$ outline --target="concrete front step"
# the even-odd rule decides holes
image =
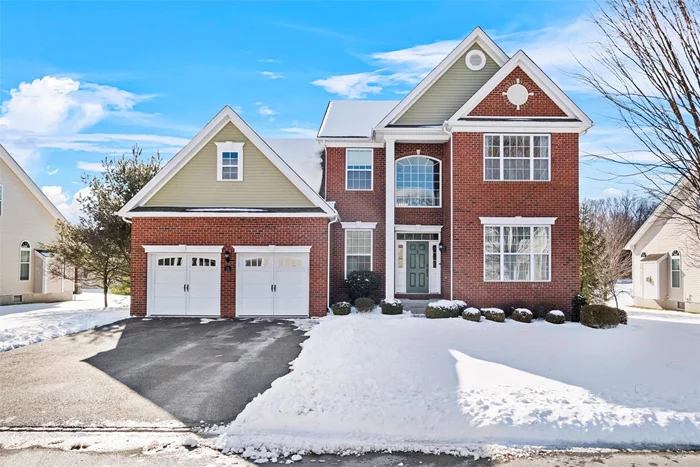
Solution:
[[[424,314],[425,309],[429,303],[439,300],[440,299],[408,299],[402,298],[400,299],[404,306],[404,310],[409,311],[415,314]]]

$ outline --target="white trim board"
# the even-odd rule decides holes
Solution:
[[[336,216],[335,212],[316,191],[311,188],[239,115],[230,106],[226,105],[196,136],[163,167],[154,178],[150,181],[117,213],[121,216],[128,218],[133,216],[129,212],[134,208],[143,205],[151,198],[208,143],[226,124],[231,123],[239,129],[253,144],[316,206],[321,208],[329,216]],[[179,217],[177,213],[171,213],[170,217]]]
[[[132,212],[125,216],[129,218],[144,217],[158,217],[162,218],[175,217],[253,217],[280,218],[305,217],[322,217],[326,218],[331,216],[323,212],[307,213],[309,212],[295,213],[267,212],[224,212],[218,211],[206,212],[179,212],[155,211],[145,212]]]
[[[399,103],[384,119],[378,123],[375,129],[380,129],[392,124],[397,120],[455,63],[459,60],[464,53],[475,44],[477,44],[501,67],[507,62],[509,58],[497,44],[478,26],[448,54],[416,87],[407,95]]]
[[[276,245],[260,246],[238,246],[234,245],[232,247],[236,253],[309,253],[312,247],[310,246],[280,246]]]
[[[199,245],[142,245],[146,253],[217,253],[221,253],[223,249],[223,245],[219,246]]]
[[[396,224],[394,227],[395,232],[406,233],[416,232],[421,233],[441,233],[443,226],[441,225],[404,225]]]
[[[356,221],[352,222],[341,222],[342,229],[359,229],[357,230],[375,229],[378,222],[367,222]]]
[[[469,99],[447,122],[452,125],[456,124],[460,119],[466,116],[488,95],[517,67],[521,68],[569,117],[579,120],[585,127],[589,128],[593,126],[593,122],[523,51],[521,49]]]
[[[481,225],[494,225],[515,226],[520,225],[524,226],[543,225],[553,225],[557,218],[555,217],[524,217],[517,216],[513,217],[480,217]]]
[[[60,212],[56,207],[41,190],[4,147],[0,143],[0,158],[9,168],[12,173],[17,176],[34,197],[43,205],[56,220],[66,221],[65,217]],[[3,204],[6,204],[6,194],[3,192]],[[3,205],[3,210],[6,208]]]

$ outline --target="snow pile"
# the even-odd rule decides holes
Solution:
[[[397,299],[393,298],[395,299],[383,299],[382,302],[386,304],[393,305],[397,306],[402,304],[401,300]]]
[[[471,307],[466,309],[465,310],[463,313],[464,314],[475,316],[476,315],[481,315],[481,311],[480,310],[476,308]]]
[[[547,313],[558,317],[565,317],[565,314],[560,310],[552,310]]]
[[[443,308],[456,310],[459,309],[459,305],[457,301],[447,300],[437,300],[439,301],[431,302],[428,306],[435,308]]]
[[[559,448],[594,446],[599,447],[677,447],[700,444],[700,362],[695,351],[700,320],[683,324],[656,320],[636,320],[630,316],[630,325],[602,331],[575,324],[563,327],[539,321],[524,328],[516,322],[472,324],[465,320],[431,320],[405,316],[386,317],[378,314],[354,314],[322,319],[320,324],[311,329],[291,373],[275,381],[270,389],[252,401],[231,425],[210,430],[221,435],[217,444],[227,452],[266,451],[270,457],[284,457],[284,453],[348,453],[393,450],[485,455],[502,446],[506,449],[540,446]]]
[[[130,296],[109,295],[110,307],[105,309],[103,305],[103,296],[101,291],[87,290],[83,294],[75,296],[75,300],[66,302],[11,305],[0,307],[0,351],[6,351],[16,348],[112,323],[129,317]]]

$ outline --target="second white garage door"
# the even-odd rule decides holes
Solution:
[[[236,277],[236,316],[309,316],[309,253],[237,253]]]

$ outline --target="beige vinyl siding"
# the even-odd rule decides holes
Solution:
[[[436,125],[441,124],[448,119],[497,72],[500,68],[486,52],[487,63],[484,68],[478,71],[472,71],[466,66],[465,59],[467,51],[416,101],[404,113],[395,123],[401,125]],[[483,50],[476,45],[469,50]]]
[[[213,138],[144,205],[149,206],[225,207],[313,207],[312,202],[256,147],[231,123],[229,123]],[[217,148],[215,143],[224,141],[244,142],[243,153],[243,181],[217,181]]]
[[[646,307],[675,309],[677,301],[686,302],[686,311],[700,311],[700,241],[692,228],[684,221],[679,218],[659,219],[642,237],[634,247],[632,260],[633,286],[635,297],[635,304]],[[662,289],[668,293],[658,301],[642,298],[644,279],[641,270],[641,255],[644,251],[647,255],[668,253],[668,259],[664,262],[661,273]],[[681,288],[671,288],[671,255],[674,250],[678,250],[681,255]]]
[[[6,164],[0,160],[0,183],[3,187],[3,201],[2,214],[0,218],[0,295],[16,295],[33,293],[34,289],[35,271],[34,267],[35,255],[31,252],[30,281],[19,281],[19,274],[20,245],[22,241],[28,241],[33,249],[40,248],[40,243],[49,243],[54,237],[54,229],[56,221],[53,216]]]

